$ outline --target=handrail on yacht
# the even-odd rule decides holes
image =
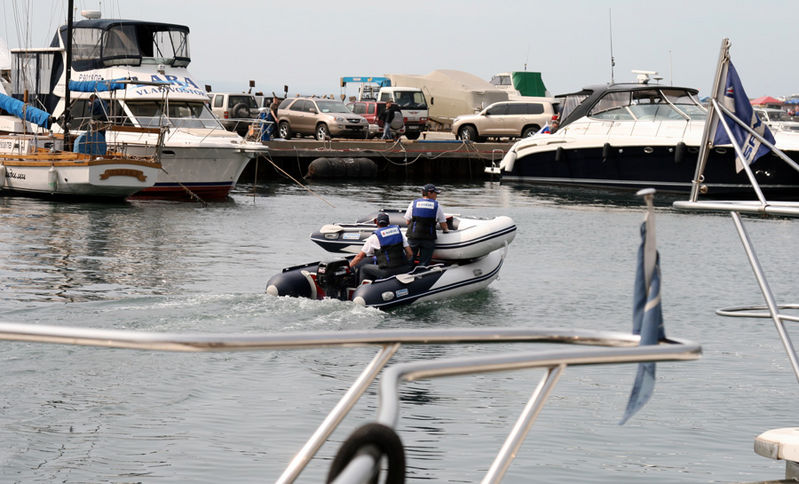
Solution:
[[[402,329],[246,334],[185,334],[27,324],[0,322],[0,340],[66,344],[102,347],[180,352],[204,352],[311,349],[316,348],[381,346],[379,350],[291,462],[276,482],[289,483],[294,481],[402,345],[435,344],[471,344],[552,343],[586,346],[582,348],[513,351],[503,349],[498,353],[453,358],[427,359],[393,365],[386,369],[381,380],[377,422],[393,429],[399,420],[399,386],[402,382],[448,376],[534,368],[542,368],[546,371],[498,453],[483,480],[488,483],[499,483],[515,456],[531,426],[562,373],[568,366],[694,360],[701,356],[701,345],[685,340],[669,339],[657,345],[638,346],[640,336],[625,333],[593,330],[532,328]],[[379,470],[380,456],[368,453],[355,456],[334,480],[338,483],[368,483]]]
[[[742,120],[719,100],[725,84],[724,77],[728,68],[730,41],[723,39],[715,76],[710,107],[701,143],[689,200],[673,202],[673,206],[678,209],[689,211],[705,211],[728,212],[731,216],[765,303],[766,314],[749,312],[761,308],[754,306],[720,309],[716,313],[723,316],[742,317],[767,317],[772,319],[785,349],[795,375],[799,381],[799,358],[785,326],[785,321],[796,321],[796,318],[780,311],[786,309],[795,309],[796,305],[778,304],[761,265],[740,213],[766,216],[799,217],[799,202],[789,201],[771,201],[767,200],[745,157],[741,144],[731,130],[729,121],[740,127],[766,147],[792,169],[799,172],[799,164],[786,155],[762,135],[752,128],[750,119]],[[724,129],[735,151],[737,160],[745,172],[757,200],[723,200],[711,201],[699,200],[700,188],[703,181],[709,150],[714,146],[710,135],[713,129]]]

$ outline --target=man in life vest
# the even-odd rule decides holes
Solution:
[[[359,283],[366,279],[375,280],[410,271],[411,267],[409,261],[412,255],[408,240],[397,225],[389,225],[389,215],[381,211],[376,218],[378,229],[366,239],[360,252],[350,262],[350,268],[356,268],[364,258],[374,256],[376,260],[376,264],[369,263],[363,264],[359,271]]]
[[[407,236],[413,255],[415,264],[425,266],[430,264],[436,243],[436,225],[440,224],[444,234],[449,232],[445,216],[442,208],[437,201],[437,195],[441,192],[432,184],[427,184],[422,189],[422,197],[411,202],[408,207],[404,216],[408,224]]]

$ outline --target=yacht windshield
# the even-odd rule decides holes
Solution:
[[[163,119],[164,123],[169,126],[184,128],[222,128],[221,124],[203,102],[169,101],[168,106],[168,111]],[[126,104],[141,127],[157,127],[161,125],[164,114],[164,103],[160,101],[130,101]]]
[[[626,91],[609,93],[599,100],[589,113],[589,116],[597,119],[614,120],[652,121],[675,120],[700,119],[706,118],[706,111],[690,93],[684,90],[651,88],[651,89]]]

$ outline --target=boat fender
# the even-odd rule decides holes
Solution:
[[[2,163],[0,163],[0,187],[4,186],[5,185],[6,171],[5,165]]]
[[[56,193],[58,186],[58,173],[55,167],[52,165],[48,172],[48,186],[51,193]]]
[[[609,157],[611,153],[612,147],[609,143],[604,143],[602,150],[602,162],[606,162]]]
[[[563,147],[559,147],[556,149],[555,156],[555,161],[559,162],[564,161],[565,161],[565,153]]]
[[[387,474],[385,484],[399,484],[405,482],[406,462],[403,444],[399,436],[392,428],[379,423],[373,422],[364,425],[355,430],[340,447],[330,467],[326,483],[332,483],[336,478],[357,455],[367,453],[371,455],[375,462],[380,462],[383,456],[387,456]],[[376,476],[375,482],[379,481],[379,476]]]
[[[678,164],[682,162],[684,158],[686,150],[686,145],[684,142],[680,142],[675,146],[674,159],[675,164]]]

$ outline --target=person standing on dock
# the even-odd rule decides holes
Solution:
[[[437,201],[437,194],[442,193],[432,184],[426,184],[422,189],[422,197],[415,200],[410,203],[404,217],[408,223],[407,236],[413,255],[415,265],[427,266],[431,262],[436,243],[436,224],[439,223],[444,233],[448,233],[449,231],[443,209]]]
[[[392,133],[392,129],[397,131],[402,128],[402,124],[397,128],[392,127],[396,117],[398,116],[401,122],[403,116],[400,108],[396,104],[389,100],[386,104],[386,109],[381,115],[380,119],[384,122],[384,131],[382,139],[387,139],[385,140],[393,139]]]
[[[412,257],[412,252],[409,246],[409,241],[397,225],[389,225],[389,215],[382,212],[377,215],[376,222],[378,229],[365,240],[361,250],[352,260],[349,265],[353,269],[357,267],[365,257],[375,256],[377,264],[364,264],[359,270],[359,283],[366,279],[375,280],[406,272],[411,269],[410,261]]]

